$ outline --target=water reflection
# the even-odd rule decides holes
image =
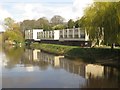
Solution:
[[[5,54],[5,56],[3,57],[4,59],[3,59],[3,64],[6,68],[11,69],[15,67],[15,65],[19,63],[21,58],[21,59],[24,53],[24,51],[23,48],[15,47],[11,45],[10,46],[4,47],[4,49],[3,50]],[[5,57],[5,56],[7,56]]]
[[[6,56],[3,61],[5,63],[4,65],[4,69],[9,69],[13,70],[13,69],[17,68],[17,70],[21,71],[20,69],[24,69],[22,71],[26,70],[27,72],[31,72],[30,75],[31,73],[36,71],[40,73],[42,73],[40,74],[36,73],[37,77],[33,77],[30,79],[28,81],[31,82],[30,80],[33,78],[42,85],[37,84],[37,86],[36,86],[33,81],[31,87],[67,87],[93,88],[114,88],[119,87],[120,77],[120,71],[116,68],[104,66],[94,64],[90,64],[82,62],[79,61],[81,60],[70,60],[63,57],[65,56],[57,56],[50,54],[45,53],[40,50],[34,49],[35,50],[31,49],[15,48],[11,48],[13,49],[5,49],[4,52]],[[43,79],[43,81],[41,81],[37,78]],[[52,81],[49,85],[48,84],[49,81]],[[40,75],[41,75],[45,76],[41,78]],[[25,74],[29,76],[28,73],[25,73]],[[4,75],[3,73],[3,77],[4,79]],[[4,80],[3,82],[5,82]],[[27,80],[26,82],[27,84]],[[42,71],[44,72],[41,72]],[[46,76],[47,75],[49,76]],[[27,85],[26,86],[27,88]]]

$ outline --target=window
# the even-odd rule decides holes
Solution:
[[[85,38],[85,34],[81,34],[80,37],[81,38]]]
[[[72,35],[69,35],[69,38],[73,38]]]
[[[69,30],[70,33],[72,33],[72,30]]]
[[[77,35],[75,35],[74,38],[79,38],[79,36]]]
[[[75,29],[75,32],[78,32],[78,29]]]
[[[63,35],[60,35],[60,38],[63,38]]]
[[[65,38],[67,38],[67,35],[65,35]]]

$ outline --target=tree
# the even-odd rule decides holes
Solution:
[[[73,28],[74,26],[74,22],[71,18],[68,22],[68,28]]]
[[[80,20],[76,20],[78,21],[75,21],[75,28],[77,28],[81,27],[80,22]]]
[[[14,30],[8,30],[4,33],[3,37],[4,35],[4,40],[8,40],[13,42],[17,42],[15,43],[19,42],[23,42],[23,40],[24,40],[22,35],[20,31]]]
[[[4,25],[5,29],[14,29],[12,27],[14,23],[14,20],[12,18],[8,17],[4,19]]]
[[[22,31],[24,32],[24,30],[34,29],[35,25],[35,20],[23,20],[25,21],[21,22],[20,26]]]
[[[54,25],[63,24],[63,23],[65,19],[62,17],[58,15],[56,15],[52,17],[51,20],[52,25]]]
[[[15,21],[9,18],[5,18],[4,23],[5,28],[6,30],[4,34],[3,33],[4,41],[7,40],[13,42],[17,42],[15,43],[19,42],[23,42],[24,38],[23,40],[23,36],[20,30],[20,26],[19,23],[12,22]],[[6,27],[7,27],[7,28],[6,29]]]
[[[35,23],[35,27],[33,27],[38,29],[39,28],[40,29],[47,30],[51,29],[50,26],[49,22],[46,17],[41,17],[43,18],[39,18]]]
[[[96,40],[98,43],[99,45],[101,41],[101,37],[103,40],[103,33],[104,35],[104,44],[109,45],[111,45],[112,47],[113,43],[117,43],[118,33],[119,35],[120,29],[119,31],[120,27],[120,22],[119,24],[120,20],[119,18],[120,16],[119,17],[120,13],[119,15],[120,10],[118,9],[120,6],[120,2],[116,3],[117,2],[105,2],[103,3],[99,2],[95,2],[94,4],[89,7],[85,9],[84,14],[84,15],[81,19],[82,25],[81,23],[82,27],[86,27],[90,35],[90,37],[92,41]]]
[[[53,26],[52,29],[55,30],[60,30],[65,28],[65,26],[61,24],[60,24]]]

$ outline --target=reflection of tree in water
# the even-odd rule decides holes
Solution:
[[[24,49],[19,47],[7,46],[6,48],[5,46],[3,50],[7,58],[7,66],[4,66],[9,69],[13,68],[16,64],[18,64],[21,58],[24,53]]]
[[[24,66],[30,65],[30,64],[34,66],[38,66],[41,70],[46,70],[48,67],[48,63],[42,60],[39,59],[41,58],[34,59],[34,54],[38,54],[37,53],[33,53],[34,50],[32,49],[25,49],[24,56],[23,58],[22,56],[21,63],[22,64],[24,64]]]
[[[49,64],[47,62],[43,61],[33,61],[35,60],[30,61],[28,58],[24,58],[23,60],[22,58],[21,64],[23,64],[25,68],[26,67],[30,65],[35,66],[36,66],[40,68],[40,70],[46,70],[47,69]]]

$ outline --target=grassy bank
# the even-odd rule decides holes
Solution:
[[[64,55],[71,50],[75,48],[77,48],[79,47],[71,46],[58,45],[54,44],[42,44],[34,43],[30,46],[33,48],[41,49],[42,50],[53,54],[60,55]]]
[[[113,61],[111,62],[115,61],[117,63],[118,60],[120,60],[120,49],[116,49],[104,48],[82,48],[75,46],[66,46],[62,45],[48,44],[41,44],[33,43],[31,46],[31,47],[39,49],[42,49],[44,51],[55,54],[60,55],[64,55],[64,56],[69,58],[78,59],[80,58],[84,60],[84,61],[97,62],[105,61],[105,60],[109,62],[109,61]]]

